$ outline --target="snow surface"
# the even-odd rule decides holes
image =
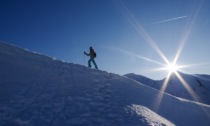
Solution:
[[[199,98],[200,102],[207,104],[210,104],[210,75],[194,75],[186,74],[179,72],[179,73],[181,76],[187,83],[192,90]],[[191,100],[195,100],[191,95],[186,89],[176,76],[172,74],[166,88],[165,92],[178,97],[187,99]],[[153,80],[143,76],[134,74],[132,73],[133,74],[129,74],[123,75],[129,78],[133,79],[137,81],[153,88],[160,90],[163,84],[165,79],[161,80]]]
[[[188,100],[180,99],[168,94],[163,94],[162,100],[157,110],[155,102],[160,93],[158,90],[152,88],[137,82],[129,78],[99,70],[91,69],[77,64],[67,63],[42,55],[25,50],[12,45],[0,42],[0,122],[0,126],[175,126],[209,126],[210,124],[210,116],[209,118],[210,109],[209,105],[199,103]]]

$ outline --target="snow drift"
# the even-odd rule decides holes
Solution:
[[[42,55],[30,52],[12,45],[0,42],[0,47],[0,126],[7,126],[13,125],[18,126],[101,126],[146,126],[150,125],[155,126],[171,126],[175,125],[182,126],[196,126],[200,125],[205,126],[210,126],[210,120],[209,116],[210,110],[210,106],[203,104],[183,99],[179,99],[173,96],[159,92],[159,91],[128,78],[103,71],[91,69],[84,66],[64,62]],[[162,99],[157,99],[160,93],[162,95]],[[159,104],[155,104],[157,100],[160,100]],[[154,112],[153,108],[157,108]]]

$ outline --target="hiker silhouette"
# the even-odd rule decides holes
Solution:
[[[93,48],[91,46],[89,49],[89,53],[86,53],[84,50],[84,54],[87,56],[90,56],[90,59],[88,61],[88,67],[91,67],[91,61],[94,65],[96,70],[97,69],[98,69],[97,65],[94,59],[95,57],[96,59],[96,54]]]

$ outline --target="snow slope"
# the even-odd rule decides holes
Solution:
[[[210,75],[194,75],[186,74],[179,72],[179,73],[182,77],[187,83],[199,98],[200,102],[207,104],[210,104]],[[165,91],[166,92],[173,95],[178,97],[187,99],[191,100],[195,100],[186,89],[183,85],[181,81],[176,76],[172,74],[168,83],[167,87]],[[165,79],[161,80],[153,80],[143,76],[130,73],[132,74],[129,74],[123,75],[129,78],[133,79],[139,82],[154,88],[160,90],[163,84]]]
[[[196,126],[200,125],[205,126],[210,126],[210,118],[208,115],[210,112],[210,106],[203,104],[187,100],[177,98],[167,94],[163,94],[162,100],[157,110],[157,104],[154,104],[159,93],[159,91],[125,77],[103,71],[91,69],[84,66],[64,62],[56,60],[49,57],[34,53],[28,51],[15,46],[0,42],[0,125],[3,126],[171,126],[175,125],[182,126]]]

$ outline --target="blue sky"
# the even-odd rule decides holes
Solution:
[[[122,75],[128,73],[134,73],[143,75],[155,79],[162,79],[167,75],[167,71],[156,71],[156,69],[163,66],[159,64],[166,64],[160,55],[163,54],[171,63],[179,50],[181,52],[176,64],[183,65],[191,65],[191,67],[180,69],[187,73],[194,74],[210,74],[210,48],[209,36],[210,30],[210,0],[119,0],[35,0],[31,1],[25,0],[0,0],[0,40],[34,51],[72,63],[84,65],[84,58],[83,51],[88,51],[89,46],[93,47],[97,53],[96,63],[98,64],[99,69],[115,73]],[[85,58],[87,63],[88,57]]]

